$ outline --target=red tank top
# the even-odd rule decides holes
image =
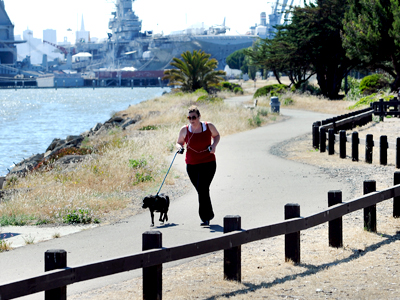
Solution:
[[[185,162],[191,165],[210,162],[216,160],[215,155],[216,154],[208,152],[208,148],[211,144],[211,140],[212,136],[211,132],[207,123],[205,123],[206,127],[206,130],[200,133],[194,133],[190,132],[187,125],[187,133],[185,138],[185,142],[187,145],[186,157]]]

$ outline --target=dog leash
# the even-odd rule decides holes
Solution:
[[[179,152],[181,150],[178,150],[175,154],[171,163],[167,172],[161,185],[156,195],[157,196],[159,195],[159,191],[160,192],[162,187],[169,172],[171,168],[176,156]]]

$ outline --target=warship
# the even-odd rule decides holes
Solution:
[[[109,29],[111,30],[108,41],[102,45],[86,44],[82,43],[77,45],[77,51],[81,52],[85,51],[93,54],[93,59],[100,61],[106,59],[105,65],[112,66],[119,68],[128,67],[132,67],[138,70],[162,70],[168,68],[170,63],[174,57],[180,57],[180,54],[186,51],[201,50],[209,54],[218,61],[219,69],[223,69],[226,64],[226,57],[237,50],[251,46],[259,36],[255,35],[224,35],[229,29],[225,24],[225,20],[222,25],[208,28],[191,28],[167,35],[161,34],[155,34],[151,31],[142,32],[142,22],[132,9],[132,5],[135,0],[117,0],[115,4],[116,10],[112,13],[113,17],[109,21]]]
[[[225,24],[225,19],[222,25],[204,28],[204,24],[198,28],[190,28],[165,35],[142,30],[142,22],[131,8],[135,0],[115,0],[115,7],[108,25],[109,30],[108,37],[104,42],[98,43],[82,40],[77,41],[75,45],[65,47],[58,45],[52,45],[65,55],[65,59],[61,61],[48,62],[44,54],[42,66],[30,64],[30,56],[20,62],[16,61],[17,55],[15,44],[27,41],[15,41],[14,36],[14,27],[5,10],[4,1],[0,0],[0,73],[12,75],[19,74],[32,77],[62,70],[70,70],[82,73],[89,73],[93,71],[111,70],[113,71],[127,69],[139,72],[161,71],[169,68],[174,57],[179,57],[185,51],[201,50],[209,54],[218,61],[218,69],[224,69],[226,65],[226,59],[229,55],[237,50],[249,47],[259,38],[272,38],[275,30],[274,26],[281,23],[282,16],[286,13],[285,8],[289,0],[283,0],[283,4],[277,0],[269,17],[269,23],[266,22],[267,18],[265,11],[261,13],[260,23],[250,27],[250,31],[245,34],[231,35],[226,34],[229,29]],[[76,53],[90,53],[92,59],[84,61],[74,61],[70,58]]]

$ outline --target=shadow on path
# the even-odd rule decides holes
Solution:
[[[296,266],[302,267],[308,269],[301,273],[288,275],[281,278],[277,278],[273,281],[269,282],[262,282],[259,284],[254,284],[247,282],[241,282],[246,288],[239,289],[231,292],[213,296],[205,299],[208,300],[214,300],[219,298],[224,297],[228,298],[232,296],[246,294],[264,288],[269,288],[278,284],[281,284],[286,282],[313,275],[328,268],[344,263],[346,263],[364,256],[368,253],[376,250],[383,246],[387,245],[400,240],[400,232],[397,232],[397,234],[392,236],[387,234],[377,233],[380,236],[386,238],[386,239],[378,243],[369,246],[364,250],[356,249],[352,249],[353,253],[349,257],[320,265],[304,264],[297,264]]]

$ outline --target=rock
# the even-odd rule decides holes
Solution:
[[[58,142],[60,142],[60,139],[56,138],[57,139],[53,139],[53,140],[49,146],[46,150],[46,152],[50,150],[52,150],[56,147]]]
[[[87,130],[89,131],[86,131],[82,133],[81,132],[81,136],[86,137],[90,136],[91,130]]]
[[[102,123],[97,123],[91,130],[92,132],[96,132],[97,131],[102,127]]]
[[[3,185],[5,181],[6,177],[2,176],[0,178],[0,191],[3,187]]]
[[[70,135],[72,136],[67,136],[66,141],[68,143],[75,140],[82,139],[83,139],[82,136],[78,135],[80,136],[76,136]]]
[[[78,163],[83,161],[87,156],[85,155],[68,155],[64,156],[56,161],[55,165],[69,164],[74,163]]]
[[[138,120],[128,118],[128,119],[125,120],[121,125],[122,130],[123,130],[127,129],[125,128],[131,125],[136,123],[137,121]]]
[[[108,124],[112,123],[110,124],[116,123],[120,123],[125,120],[121,117],[117,116],[115,117],[114,117],[105,122],[105,124],[109,123]]]

